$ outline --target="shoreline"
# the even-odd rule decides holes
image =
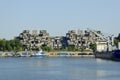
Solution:
[[[90,52],[82,52],[68,51],[55,51],[53,52],[45,52],[48,57],[95,57],[93,53],[93,52],[88,51]]]
[[[77,51],[54,51],[48,52],[44,51],[45,55],[48,57],[89,57],[94,58],[95,56],[92,51],[81,51],[83,52]],[[1,50],[0,55],[0,57],[15,57],[13,56],[22,57],[17,55],[19,55],[23,53],[21,52],[25,52],[27,51],[21,51],[16,53],[14,52],[2,52]],[[31,57],[31,54],[34,53],[34,51],[28,51],[30,54],[29,54],[23,57]]]

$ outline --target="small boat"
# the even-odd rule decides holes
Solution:
[[[32,54],[32,57],[45,57],[46,55],[41,49],[39,52],[35,53]]]
[[[23,52],[20,54],[20,57],[31,57],[31,53],[27,51]]]
[[[71,56],[70,53],[66,52],[58,52],[57,55],[63,57],[67,57]]]

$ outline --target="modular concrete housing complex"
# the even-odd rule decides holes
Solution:
[[[69,45],[70,47],[71,45],[75,47],[78,50],[82,49],[87,50],[91,50],[90,48],[90,44],[93,43],[93,44],[97,42],[97,41],[101,41],[102,39],[93,32],[89,30],[69,30],[66,34],[65,36],[57,36],[53,37],[48,34],[46,30],[42,30],[38,31],[36,30],[32,30],[32,32],[31,34],[29,30],[25,30],[21,33],[20,33],[18,37],[15,37],[20,40],[24,48],[25,46],[27,50],[30,50],[34,48],[41,48],[41,46],[47,46],[51,48],[52,49],[67,49]],[[95,31],[98,32],[100,34],[102,33],[99,31]]]

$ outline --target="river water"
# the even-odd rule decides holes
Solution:
[[[50,57],[52,58],[0,58],[0,80],[120,80],[120,62],[111,61],[109,60],[105,60],[93,58],[76,58],[68,57],[70,58],[64,57],[58,58],[54,58]]]

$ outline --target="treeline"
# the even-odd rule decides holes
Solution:
[[[20,41],[16,39],[9,40],[1,39],[0,40],[0,51],[21,51],[22,49],[22,45]]]
[[[22,44],[18,39],[14,39],[10,40],[0,39],[0,51],[15,51],[15,52],[19,51],[26,50],[26,49],[32,51],[30,50],[35,51],[39,51],[39,48],[28,49],[27,46],[28,45],[22,45]],[[43,45],[42,47],[41,45],[41,49],[45,51],[49,51],[47,52],[52,51],[59,51],[60,50],[65,51],[63,50],[68,51],[84,51],[84,48],[78,49],[73,45],[69,45],[67,48],[58,48],[60,49],[57,48],[53,49],[50,47]],[[90,47],[90,49],[94,50],[92,51],[96,50],[96,44],[92,44],[91,42]]]
[[[74,46],[76,45],[69,45],[68,47],[58,48],[54,48],[52,49],[51,47],[44,45],[45,46],[41,46],[41,49],[44,51],[49,51],[47,52],[52,51],[85,51],[85,49],[86,48],[82,47],[78,49],[77,47]],[[96,49],[96,44],[94,44],[90,43],[89,47],[90,45],[90,49],[87,51],[91,50],[95,51]],[[36,48],[36,50],[37,50],[37,49]]]

